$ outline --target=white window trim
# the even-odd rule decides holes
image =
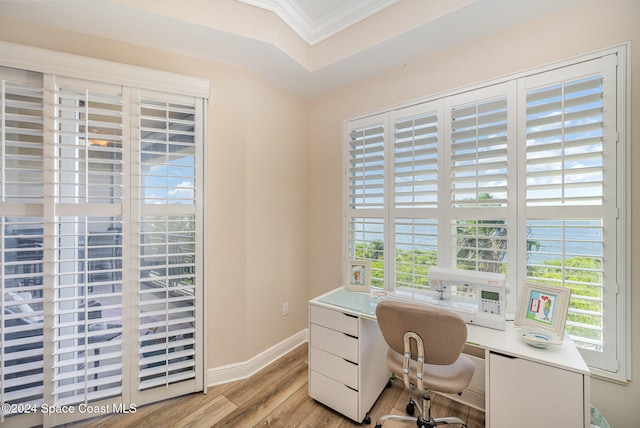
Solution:
[[[185,75],[92,58],[5,42],[0,42],[0,64],[3,66],[49,74],[61,75],[74,78],[116,84],[150,90],[188,95],[201,98],[208,99],[210,91],[210,84],[208,80]]]
[[[618,177],[620,184],[617,188],[618,210],[623,222],[617,224],[626,231],[631,231],[631,184],[630,180],[631,162],[630,157],[631,113],[630,80],[631,75],[630,42],[625,43],[553,63],[530,69],[509,75],[446,91],[355,116],[344,119],[344,130],[343,153],[347,154],[348,136],[348,125],[356,121],[364,124],[375,116],[388,114],[393,116],[396,111],[472,91],[560,68],[612,54],[618,54],[619,85],[617,98],[618,160]],[[591,367],[592,374],[596,377],[624,384],[631,379],[631,301],[631,238],[628,233],[619,233],[617,253],[624,256],[617,259],[617,266],[616,331],[616,353],[618,362],[618,370],[614,373]],[[347,189],[349,178],[347,174],[348,159],[343,155],[343,219],[343,261],[348,258],[349,238],[349,220],[354,212],[349,207],[349,196]],[[389,222],[389,212],[393,204],[389,197],[393,194],[387,191],[384,210],[385,228],[385,243],[393,242],[389,237],[393,226]],[[393,283],[394,279],[390,267],[394,265],[392,250],[385,244],[384,257],[388,264],[385,270],[385,284]],[[367,210],[360,210],[354,216],[367,217]],[[387,129],[386,141],[391,142],[391,131]],[[385,186],[393,186],[388,178]],[[385,155],[392,153],[387,149]],[[388,124],[394,123],[390,119]]]

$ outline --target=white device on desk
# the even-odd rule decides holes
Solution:
[[[506,329],[506,295],[507,291],[505,275],[496,273],[482,272],[440,267],[431,267],[428,273],[428,282],[431,289],[437,293],[426,302],[445,307],[459,314],[467,323],[502,330]]]

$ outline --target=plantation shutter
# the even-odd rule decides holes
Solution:
[[[56,173],[57,203],[104,205],[106,209],[113,209],[110,204],[122,204],[123,142],[123,99],[119,89],[102,87],[92,90],[85,88],[58,86],[56,93]]]
[[[603,201],[603,156],[602,75],[597,75],[571,81],[565,81],[538,89],[532,89],[527,92],[526,174],[527,188],[527,206],[592,205],[601,206]]]
[[[628,376],[626,300],[629,280],[629,143],[626,124],[628,104],[627,46],[622,46],[568,62],[444,94],[345,122],[345,204],[344,245],[346,257],[369,259],[382,275],[377,283],[401,297],[419,300],[433,292],[427,284],[428,270],[433,265],[506,274],[509,287],[507,312],[516,312],[519,290],[526,280],[571,288],[572,294],[566,328],[592,370],[600,375],[624,381]]]
[[[498,205],[506,206],[508,190],[507,183],[508,162],[507,153],[507,143],[509,134],[506,95],[481,99],[482,94],[476,92],[454,97],[450,111],[450,156],[451,202],[454,207]],[[474,101],[464,102],[473,95]],[[489,195],[488,199],[482,196]]]
[[[428,271],[431,266],[438,266],[438,226],[437,219],[431,218],[396,218],[394,234],[395,262],[395,288],[400,290],[404,288],[426,290],[428,285]]]
[[[0,274],[2,281],[2,298],[0,302],[2,309],[1,325],[2,329],[0,340],[2,344],[0,351],[1,376],[0,397],[3,403],[16,404],[36,405],[42,402],[43,392],[43,312],[42,308],[43,284],[42,270],[43,254],[42,246],[43,238],[40,226],[42,219],[37,217],[13,216],[0,217],[1,228],[0,233],[2,237],[0,244],[3,270]]]
[[[116,411],[204,389],[203,278],[203,160],[205,100],[209,85],[195,79],[56,53],[45,55],[60,62],[40,61],[43,51],[0,44],[3,57],[28,66],[38,63],[39,72],[0,67],[0,310],[0,402],[15,405],[18,412],[2,412],[0,422],[5,426],[56,426],[103,414],[105,409]],[[44,406],[73,406],[75,412],[42,412]],[[59,63],[65,63],[65,77],[51,73],[60,69]],[[140,89],[131,83],[154,89]],[[101,81],[84,79],[90,75]]]
[[[349,222],[348,245],[348,250],[349,258],[354,259],[371,261],[371,286],[384,288],[384,248],[385,236],[384,219],[376,217],[351,217]]]
[[[41,78],[29,73],[29,79],[22,78],[13,70],[0,68],[0,104],[3,120],[0,124],[0,138],[3,174],[0,175],[0,197],[3,202],[42,203],[43,186],[43,95]],[[18,82],[9,79],[16,79],[21,78]],[[4,74],[8,79],[1,79]],[[33,85],[30,81],[35,81]]]
[[[438,110],[412,117],[397,119],[394,124],[394,173],[395,183],[394,192],[396,208],[427,207],[437,207],[438,199],[438,155],[439,133]]]
[[[615,317],[606,315],[615,312],[617,278],[605,272],[614,272],[617,258],[615,246],[605,247],[608,236],[616,231],[617,205],[615,187],[604,183],[615,183],[617,135],[613,126],[605,127],[605,123],[615,123],[616,106],[615,101],[615,55],[527,78],[525,87],[526,115],[525,203],[529,239],[537,245],[527,250],[527,279],[572,289],[572,295],[567,322],[567,330],[589,364],[615,372],[617,368],[616,348],[604,346],[608,336],[616,334]]]
[[[445,264],[455,268],[501,273],[507,273],[507,258],[509,243],[515,239],[515,233],[509,233],[515,223],[515,203],[509,204],[509,194],[515,195],[515,149],[511,149],[509,142],[515,140],[515,92],[515,87],[511,83],[488,87],[454,96],[448,101],[449,127],[447,146],[449,155],[450,201],[451,262]]]
[[[124,101],[121,87],[67,79],[58,77],[55,81],[54,169],[55,207],[53,322],[53,402],[57,405],[75,405],[94,402],[121,395],[123,391],[123,347],[122,240],[123,218],[127,205],[123,199],[123,153]]]
[[[390,211],[393,227],[391,242],[394,250],[395,273],[393,279],[396,291],[410,293],[412,298],[417,298],[416,290],[424,291],[427,287],[427,275],[429,267],[438,265],[438,238],[439,192],[442,188],[440,164],[442,160],[442,149],[444,129],[442,124],[443,116],[443,104],[441,100],[408,107],[391,112],[390,120],[393,124],[393,157],[392,161],[394,176],[393,188],[394,206]]]
[[[349,151],[349,206],[353,209],[382,208],[384,203],[384,175],[385,127],[381,122],[368,125],[355,127],[349,130]]]
[[[0,213],[0,345],[0,402],[15,405],[37,406],[43,399],[43,250],[42,216],[43,176],[43,100],[42,77],[38,74],[0,67]],[[4,411],[0,416],[0,423],[5,419]]]
[[[375,287],[384,287],[384,269],[386,230],[384,219],[385,214],[386,172],[385,162],[387,147],[385,143],[387,138],[387,115],[380,115],[346,123],[346,152],[347,162],[345,179],[347,184],[346,203],[348,210],[346,245],[348,258],[371,261],[371,285]]]
[[[139,231],[140,235],[138,292],[139,296],[138,383],[138,391],[153,391],[156,387],[162,393],[166,388],[193,389],[197,381],[201,381],[202,363],[195,352],[201,352],[196,341],[196,327],[202,325],[202,315],[196,306],[197,299],[196,266],[201,245],[196,238],[196,194],[202,184],[196,182],[197,169],[202,167],[196,164],[198,133],[202,133],[195,120],[200,113],[195,98],[170,96],[152,93],[142,95],[140,103],[139,165]]]

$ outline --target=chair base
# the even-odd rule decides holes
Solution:
[[[406,409],[408,413],[412,415],[415,408],[422,409],[417,417],[411,416],[398,415],[388,414],[380,416],[377,420],[375,428],[382,428],[382,424],[388,420],[394,420],[410,422],[414,422],[418,428],[434,428],[440,425],[459,424],[462,428],[466,428],[466,423],[462,420],[456,417],[431,418],[430,399],[428,391],[424,391],[422,397],[422,406],[419,406],[416,400],[412,397],[411,397]]]
[[[418,428],[434,428],[440,425],[447,424],[460,424],[462,428],[466,428],[466,423],[460,419],[455,417],[431,418],[431,420],[427,420],[422,417],[422,415],[415,417],[399,415],[392,415],[390,414],[379,417],[375,426],[377,428],[382,428],[383,423],[388,420],[394,420],[412,422],[414,422]]]
[[[399,415],[384,415],[378,419],[377,424],[374,426],[377,428],[382,428],[382,423],[387,420],[397,420],[411,422],[415,423],[417,427],[422,428],[434,428],[440,425],[447,424],[460,424],[462,428],[466,428],[465,422],[458,418],[454,417],[439,418],[431,419],[431,421],[425,420],[422,416],[416,417],[405,416]]]

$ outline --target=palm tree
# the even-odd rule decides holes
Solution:
[[[457,250],[458,267],[465,269],[499,273],[504,273],[503,262],[507,252],[507,229],[505,225],[505,220],[459,220],[456,228],[457,242]],[[536,250],[542,246],[539,242],[527,239],[527,251]],[[483,193],[478,196],[480,200],[493,199],[489,193]]]

